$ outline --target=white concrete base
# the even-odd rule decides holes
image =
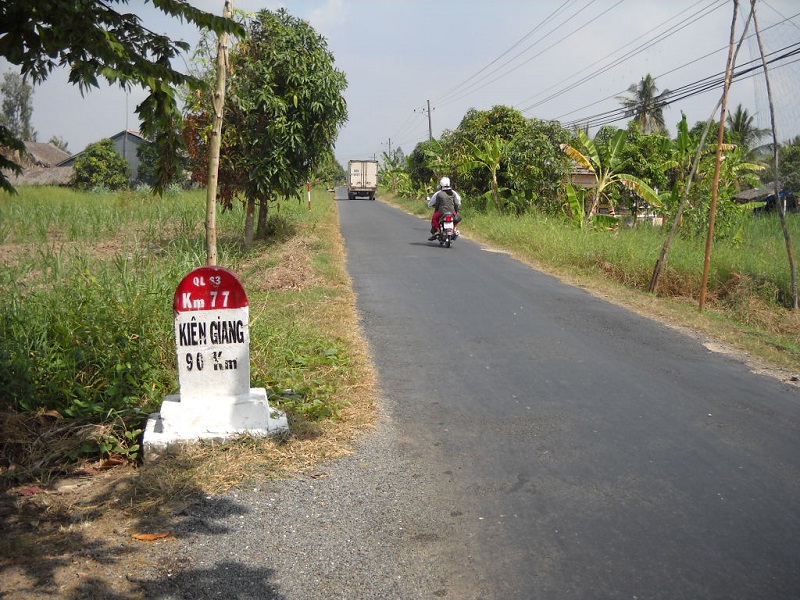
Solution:
[[[205,398],[192,398],[191,402],[181,401],[180,394],[167,396],[162,404],[160,412],[151,414],[148,420],[143,438],[145,452],[176,442],[204,439],[226,439],[244,433],[256,436],[267,436],[288,431],[288,423],[284,413],[269,407],[266,388],[251,388],[249,393],[237,396]]]

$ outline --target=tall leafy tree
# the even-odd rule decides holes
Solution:
[[[36,141],[36,133],[31,123],[33,111],[33,88],[19,73],[9,71],[4,74],[2,83],[0,83],[0,94],[2,94],[2,114],[0,114],[0,124],[8,129],[12,135],[23,141]]]
[[[545,121],[533,118],[528,120],[509,144],[506,179],[509,187],[513,191],[512,198],[524,198],[528,206],[535,206],[544,210],[554,210],[559,206],[569,171],[570,161],[560,150],[562,144],[570,142],[571,134],[556,121]],[[514,207],[520,209],[519,203]]]
[[[470,143],[483,150],[487,149],[487,144],[491,147],[498,140],[507,145],[526,129],[527,119],[520,111],[503,105],[497,105],[488,110],[482,111],[471,109],[465,114],[457,128],[448,135],[442,136],[445,153],[449,158],[451,171],[465,162],[473,160],[475,156]],[[481,196],[492,188],[491,169],[475,169],[468,172],[461,172],[459,178],[460,190],[468,195]],[[508,178],[508,166],[507,161],[495,172],[498,182],[498,188],[511,188]]]
[[[445,172],[447,163],[442,142],[436,138],[418,143],[407,159],[407,167],[412,186],[427,193],[439,174]]]
[[[331,152],[340,126],[347,120],[347,107],[342,94],[347,84],[345,74],[334,67],[334,56],[328,49],[326,40],[306,22],[294,17],[283,8],[275,12],[263,10],[254,15],[246,25],[248,36],[232,49],[230,55],[231,73],[224,111],[225,115],[220,162],[219,195],[224,205],[230,205],[240,194],[246,202],[247,212],[244,235],[246,245],[251,243],[256,235],[265,238],[269,203],[283,197],[298,196],[301,187]],[[189,118],[190,129],[186,132],[194,165],[206,164],[206,137],[210,116],[207,103],[196,105],[197,112]],[[254,231],[257,207],[258,231]],[[195,177],[202,176],[196,167],[193,171]]]
[[[126,187],[129,182],[130,168],[126,160],[117,152],[111,139],[105,139],[89,145],[80,156],[76,159],[72,181],[73,185],[81,189],[90,189],[98,187],[116,190]]]
[[[628,93],[633,96],[629,97],[621,96],[617,98],[625,110],[625,117],[633,117],[640,127],[643,133],[647,134],[666,131],[662,107],[664,106],[666,97],[671,93],[667,90],[659,94],[655,81],[649,73],[636,84],[632,84],[628,89]]]
[[[0,3],[0,56],[20,68],[22,76],[36,84],[46,79],[55,68],[64,68],[69,70],[68,80],[85,91],[98,86],[98,78],[120,86],[141,85],[151,92],[135,110],[142,121],[141,132],[155,142],[159,158],[156,173],[159,186],[168,181],[179,167],[178,155],[183,143],[178,131],[181,115],[176,98],[176,89],[184,84],[199,86],[199,80],[175,69],[171,61],[190,47],[186,42],[172,40],[147,28],[135,14],[116,10],[116,5],[127,5],[127,0],[8,0]],[[178,18],[204,29],[243,35],[243,29],[231,20],[212,15],[196,8],[187,0],[145,0],[167,15]],[[16,150],[24,150],[21,139],[5,125],[0,125],[0,144]],[[1,159],[0,168],[19,172],[19,166],[7,159]],[[0,187],[13,192],[6,175],[0,170]]]

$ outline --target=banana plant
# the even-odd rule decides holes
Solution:
[[[657,207],[661,206],[657,193],[646,183],[634,175],[618,172],[622,167],[622,151],[625,146],[627,131],[618,129],[607,146],[596,144],[584,131],[578,131],[577,136],[580,149],[567,144],[561,146],[562,151],[578,164],[591,172],[595,176],[596,182],[593,192],[590,208],[586,213],[586,220],[592,220],[597,216],[598,208],[603,199],[613,206],[613,201],[607,192],[614,186],[621,185],[638,195],[650,204]]]
[[[499,213],[503,213],[504,207],[499,192],[497,173],[500,169],[501,163],[507,156],[507,143],[502,140],[498,135],[484,142],[483,146],[480,147],[469,140],[464,140],[469,148],[472,156],[461,165],[464,170],[471,170],[482,168],[489,170],[491,177],[491,193]]]

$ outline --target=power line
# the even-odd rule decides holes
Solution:
[[[446,98],[451,94],[463,88],[467,84],[509,53],[541,28],[569,5],[576,0],[565,0],[561,5],[531,30],[500,55],[478,71],[460,83],[454,86],[443,94],[433,99],[432,102],[437,103]]]
[[[597,105],[609,100],[617,97],[621,94],[623,94],[628,90],[622,90],[611,95],[581,107],[562,114],[554,118],[554,120],[559,120],[564,117]],[[727,48],[726,45],[703,56],[654,77],[656,80],[680,70],[721,51]],[[791,17],[786,18],[782,21],[774,24],[762,30],[763,33],[784,23],[800,16],[800,13],[797,13]],[[755,34],[751,34],[746,39],[753,38]]]
[[[570,38],[572,36],[596,21],[600,17],[606,14],[621,4],[625,0],[618,0],[616,3],[602,11],[599,15],[590,18],[583,24],[531,57],[490,79],[472,85],[470,89],[465,90],[457,95],[439,104],[442,105],[460,100],[492,84],[522,67],[549,50]],[[501,68],[509,64],[544,38],[542,38],[527,48],[522,52],[516,55],[495,71],[496,73]],[[548,37],[553,32],[573,19],[575,15],[572,15],[568,20],[562,23],[544,37]],[[588,6],[592,4],[595,0],[592,1]]]
[[[517,107],[549,92],[561,84],[570,80],[608,59],[676,19],[684,17],[681,21],[660,34],[662,39],[652,38],[647,42],[635,48],[638,52],[632,51],[624,55],[605,67],[600,71],[593,72],[592,76],[584,78],[557,92],[545,99],[520,110],[524,112],[577,87],[615,66],[617,66],[629,58],[665,39],[669,36],[684,28],[677,29],[680,24],[696,22],[704,18],[725,4],[727,0],[717,0],[717,6],[709,5],[704,0],[700,0],[688,10],[691,10],[699,4],[705,4],[703,8],[685,17],[686,10],[682,10],[665,22],[661,23],[617,49],[580,70],[576,73],[567,77],[547,88],[528,98],[517,103]]]
[[[712,5],[703,8],[671,27],[650,39],[591,74],[577,81],[522,109],[521,112],[527,112],[568,92],[594,79],[647,50],[710,15],[715,11],[727,4],[727,0],[716,0],[716,6]],[[627,46],[624,46],[610,55],[611,56]]]
[[[675,90],[667,92],[662,100],[654,104],[656,108],[663,108],[675,102],[719,88],[724,82],[724,73],[718,73],[680,87]],[[562,124],[566,128],[571,129],[577,127],[597,127],[610,124],[628,118],[629,110],[621,107]],[[752,60],[739,67],[732,75],[732,80],[745,79],[756,75],[764,68],[759,60]],[[799,42],[775,51],[769,54],[772,58],[766,60],[767,64],[783,61],[789,58],[800,56],[800,42]],[[799,57],[787,64],[798,62]]]

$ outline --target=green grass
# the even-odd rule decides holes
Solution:
[[[186,192],[158,198],[135,192],[93,194],[58,188],[21,188],[18,196],[0,195],[0,292],[5,300],[0,311],[0,411],[55,416],[68,422],[103,425],[109,427],[63,450],[61,457],[48,457],[48,462],[77,460],[84,456],[119,454],[135,457],[138,452],[137,437],[148,413],[158,409],[165,395],[178,392],[172,302],[175,289],[185,274],[205,263],[205,192]],[[270,213],[271,238],[246,250],[241,242],[244,220],[242,206],[217,214],[218,264],[234,271],[243,283],[251,305],[251,386],[271,388],[294,423],[338,416],[341,405],[336,392],[352,374],[349,343],[313,318],[323,305],[342,295],[342,277],[332,265],[330,232],[339,222],[329,194],[314,190],[314,211],[309,211],[306,202],[285,201]],[[21,468],[13,473],[15,479],[42,476]],[[284,289],[269,280],[288,278],[298,284]],[[296,239],[308,240],[288,254],[284,249]]]

